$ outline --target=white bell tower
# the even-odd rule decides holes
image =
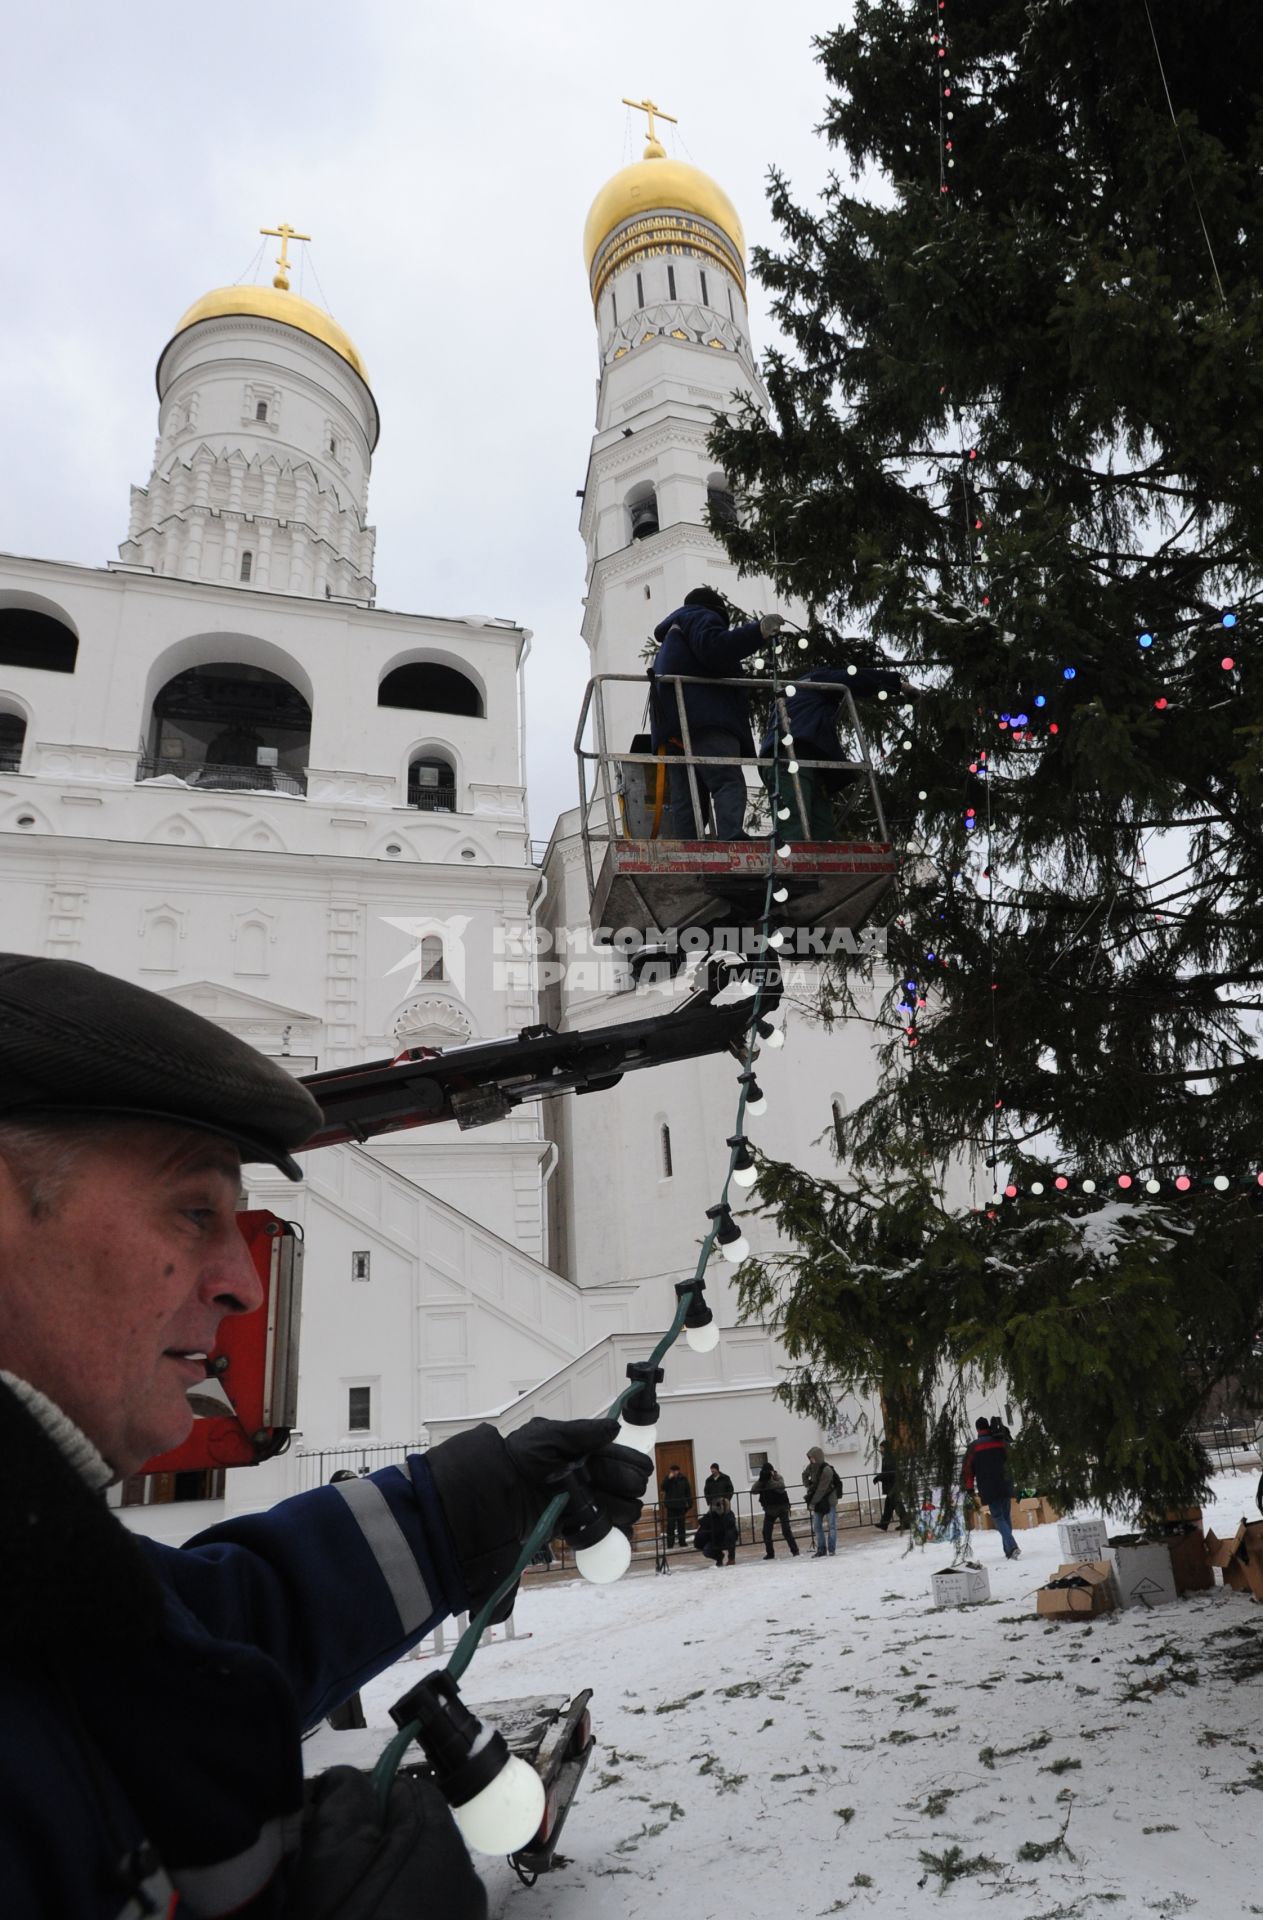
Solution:
[[[379,415],[362,359],[349,336],[324,310],[290,291],[288,242],[309,238],[284,223],[263,233],[282,241],[273,286],[242,285],[213,290],[187,310],[158,361],[159,433],[148,487],[132,489],[128,538],[119,549],[124,569],[273,593],[372,605],[375,533],[366,520],[371,457],[379,435]]]
[[[738,215],[724,191],[698,168],[667,156],[655,133],[655,119],[671,119],[647,99],[628,103],[649,115],[649,137],[642,160],[619,171],[597,194],[586,221],[585,254],[599,340],[600,369],[596,419],[580,523],[586,551],[586,598],[582,632],[589,648],[592,673],[640,674],[653,627],[698,584],[711,584],[739,605],[766,610],[774,603],[764,582],[742,579],[706,523],[706,512],[733,512],[731,489],[706,449],[713,420],[747,397],[767,407],[751,349],[745,291],[745,238]],[[623,729],[636,729],[635,694],[606,705]]]

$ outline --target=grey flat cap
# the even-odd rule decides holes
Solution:
[[[279,1066],[205,1019],[147,990],[80,963],[0,953],[0,1118],[23,1113],[118,1113],[200,1128],[226,1137],[237,1146],[244,1162],[268,1161],[296,1181],[302,1172],[290,1155],[322,1125],[322,1112],[307,1090]]]

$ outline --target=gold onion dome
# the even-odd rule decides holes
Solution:
[[[642,220],[649,214],[677,212],[706,222],[726,237],[736,259],[722,258],[722,263],[744,285],[745,235],[737,212],[724,190],[699,168],[668,156],[658,141],[651,138],[640,161],[621,169],[599,190],[587,216],[584,233],[585,260],[595,300],[612,271],[625,266],[635,252],[659,249],[668,236],[645,232],[643,249],[635,245],[607,247],[606,242],[629,222]]]
[[[289,291],[252,284],[220,288],[207,293],[186,311],[174,330],[173,339],[201,321],[228,316],[236,316],[267,319],[286,325],[322,342],[347,362],[367,387],[368,377],[364,362],[348,334],[321,308]]]

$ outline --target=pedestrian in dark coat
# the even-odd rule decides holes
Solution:
[[[987,1506],[1002,1540],[1006,1559],[1020,1558],[1020,1549],[1014,1538],[1011,1523],[1011,1503],[1014,1491],[1008,1472],[1007,1453],[1007,1429],[980,1417],[976,1422],[976,1436],[965,1455],[962,1476],[962,1485]]]
[[[764,1461],[755,1483],[755,1490],[764,1514],[762,1530],[766,1559],[775,1558],[773,1538],[775,1528],[778,1524],[792,1556],[796,1557],[800,1551],[793,1534],[790,1519],[790,1498],[782,1476],[776,1471],[769,1461]]]
[[[726,1510],[729,1506],[734,1494],[734,1487],[731,1478],[719,1468],[718,1463],[711,1463],[710,1470],[703,1488],[703,1498],[707,1505],[718,1502]]]
[[[899,1531],[907,1530],[909,1524],[907,1513],[898,1492],[898,1474],[897,1459],[892,1445],[884,1439],[881,1445],[881,1469],[874,1478],[883,1491],[885,1497],[881,1519],[876,1524],[880,1530],[887,1531],[892,1519],[897,1516]]]
[[[729,1510],[716,1503],[708,1507],[700,1522],[694,1537],[694,1547],[715,1562],[717,1566],[724,1564],[725,1554],[729,1565],[735,1564],[735,1555],[738,1538],[736,1516]]]
[[[666,1519],[667,1546],[685,1546],[687,1516],[693,1504],[693,1494],[690,1482],[678,1465],[672,1465],[662,1483],[660,1488]]]
[[[781,758],[778,789],[781,805],[791,808],[791,819],[783,828],[789,838],[834,839],[834,800],[860,776],[846,766],[801,770],[797,776],[803,809],[798,807],[793,778],[786,771],[787,759],[845,762],[852,757],[843,751],[838,731],[847,689],[855,700],[872,698],[881,693],[913,698],[913,691],[893,670],[857,668],[853,674],[846,669],[824,667],[793,675],[794,694],[785,699],[785,712],[793,742],[792,753],[780,744],[784,730],[778,710],[759,745],[759,759]],[[776,768],[762,767],[759,774],[770,795],[777,787]]]
[[[815,1558],[836,1554],[837,1526],[837,1509],[841,1483],[834,1468],[824,1458],[822,1448],[813,1447],[808,1450],[807,1465],[803,1474],[804,1496],[810,1512],[815,1548]]]
[[[662,683],[662,676],[693,676],[721,681],[741,676],[745,658],[759,649],[784,623],[776,613],[730,628],[726,603],[714,589],[701,585],[685,595],[685,602],[654,629],[658,648],[652,667],[651,740],[655,752],[662,748],[668,752],[668,803],[662,822],[662,838],[695,839],[703,836],[707,795],[713,809],[713,837],[723,841],[743,839],[747,791],[743,768],[727,761],[754,757],[749,695],[742,687]],[[685,751],[684,728],[678,707],[682,700],[691,753],[721,763],[694,767],[702,818],[695,817],[687,769],[678,758]]]

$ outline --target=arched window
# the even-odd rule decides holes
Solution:
[[[74,673],[79,639],[64,622],[46,613],[22,606],[0,607],[0,665],[34,668],[51,672]]]
[[[444,949],[441,935],[428,935],[421,938],[419,958],[420,968],[419,976],[422,981],[442,981],[446,978]]]
[[[154,699],[149,752],[140,762],[138,779],[175,776],[198,788],[305,794],[312,716],[307,701],[288,681],[265,669],[239,663],[217,662],[186,670],[167,682]]]
[[[432,662],[412,662],[398,667],[386,675],[379,687],[378,706],[483,717],[483,705],[478,689],[465,675],[452,667]]]
[[[268,418],[268,406],[266,401],[261,400],[256,403],[255,414],[256,421],[261,421],[266,422]]]
[[[738,516],[733,492],[727,479],[723,474],[712,474],[707,481],[707,504],[711,526],[736,526]]]
[[[647,482],[635,488],[627,498],[630,541],[636,542],[657,534],[659,530],[658,506],[654,486]]]
[[[0,712],[0,773],[14,773],[20,770],[26,731],[26,721],[20,714],[9,712]]]
[[[673,1166],[670,1127],[666,1122],[660,1124],[659,1131],[660,1165],[660,1178],[669,1179],[673,1177]]]
[[[424,811],[456,812],[456,782],[454,769],[445,759],[435,756],[414,759],[409,765],[407,803],[411,807]]]
[[[251,550],[244,550],[241,555],[239,577],[242,582],[250,582],[252,574],[253,554]]]

